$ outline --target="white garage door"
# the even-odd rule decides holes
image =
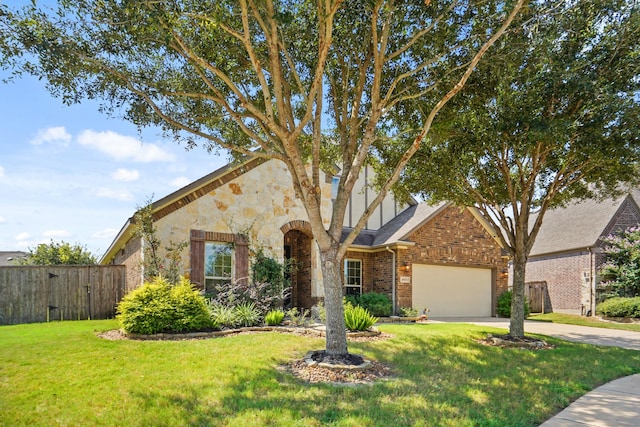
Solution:
[[[444,317],[480,317],[491,316],[491,273],[490,269],[413,264],[412,290],[413,306],[421,312],[425,306],[430,310],[428,314],[430,318]]]

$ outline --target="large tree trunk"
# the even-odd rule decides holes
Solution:
[[[525,283],[526,255],[516,253],[513,259],[513,267],[512,298],[511,305],[510,328],[510,335],[513,337],[524,337],[524,322],[525,312],[524,308],[525,296]]]
[[[343,294],[340,263],[342,261],[337,257],[338,249],[337,244],[328,249],[320,252],[321,268],[323,276],[324,285],[326,316],[326,351],[328,356],[340,356],[348,354],[346,334],[346,329],[344,317]]]

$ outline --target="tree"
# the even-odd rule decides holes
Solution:
[[[61,3],[55,13],[32,6],[16,11],[5,8],[0,17],[0,46],[6,67],[44,77],[51,92],[70,104],[87,98],[104,100],[103,110],[114,114],[124,111],[124,118],[141,126],[158,125],[190,147],[200,144],[211,150],[225,149],[237,154],[282,160],[289,170],[297,194],[305,208],[320,255],[327,314],[326,350],[329,357],[348,354],[343,313],[340,260],[426,136],[437,113],[463,86],[486,51],[502,35],[525,1],[446,0],[442,1],[344,0],[292,1],[254,0],[178,1],[69,0]],[[430,105],[417,133],[348,237],[341,241],[341,231],[350,194],[364,164],[373,158],[372,144],[383,134],[405,131],[405,116],[390,112],[405,108],[416,98],[429,98]],[[321,165],[335,162],[340,168],[340,179],[330,218],[323,218],[321,186]]]
[[[20,265],[95,265],[97,262],[96,257],[90,253],[86,247],[76,243],[73,245],[64,241],[58,242],[51,241],[47,244],[38,244],[35,250],[30,248],[28,255],[20,260]]]
[[[599,297],[605,299],[615,297],[633,297],[640,296],[640,228],[634,227],[601,240],[605,245],[603,252],[605,261],[601,267],[599,273],[604,278],[599,285]]]
[[[143,258],[141,262],[142,275],[145,282],[150,282],[159,277],[163,277],[170,285],[177,285],[182,279],[180,270],[181,256],[182,250],[188,246],[188,241],[183,241],[179,242],[169,241],[164,248],[164,253],[162,253],[162,243],[157,234],[157,229],[154,224],[151,198],[143,207],[139,207],[133,217],[134,229],[134,236],[141,239],[143,250]]]
[[[412,190],[419,191],[430,200],[451,200],[462,206],[476,206],[496,229],[513,262],[513,294],[509,333],[516,337],[524,336],[524,287],[526,262],[547,211],[575,200],[620,194],[624,189],[623,183],[637,185],[639,176],[638,163],[640,156],[640,113],[638,91],[640,83],[640,11],[635,2],[588,0],[579,2],[537,2],[522,17],[524,25],[516,26],[498,42],[490,57],[482,62],[460,95],[443,110],[437,129],[433,130],[431,144],[423,146],[406,171],[405,181]]]

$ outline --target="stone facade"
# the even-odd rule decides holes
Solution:
[[[289,303],[294,307],[309,308],[318,303],[324,296],[318,249],[314,242],[306,212],[296,195],[287,169],[280,161],[253,159],[239,167],[224,168],[154,203],[153,212],[156,235],[164,247],[172,243],[189,242],[181,255],[182,273],[200,288],[204,288],[204,258],[206,242],[226,243],[234,248],[234,278],[238,280],[249,275],[252,251],[259,250],[280,261],[294,259],[296,267],[290,278],[293,288]],[[500,246],[469,210],[448,206],[413,230],[411,225],[395,222],[404,236],[396,238],[405,242],[390,241],[370,246],[357,244],[348,252],[345,258],[361,260],[362,264],[362,292],[378,292],[392,296],[395,284],[397,307],[411,307],[411,267],[414,263],[486,268],[493,270],[492,299],[506,288],[506,279],[499,272],[507,265],[500,255]],[[142,248],[139,240],[122,234],[110,249],[107,262],[127,265],[129,285],[134,288],[142,284]],[[351,227],[372,196],[365,173],[358,183],[348,207],[345,227]],[[372,235],[396,218],[402,209],[389,196],[369,220],[367,234]],[[322,177],[322,213],[325,227],[329,226],[331,215],[331,178]]]

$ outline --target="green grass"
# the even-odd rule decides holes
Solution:
[[[640,372],[640,352],[607,347],[597,347],[548,339],[557,348],[544,351],[531,351],[484,346],[474,340],[499,329],[465,324],[384,325],[379,328],[395,336],[391,340],[350,344],[350,350],[390,365],[397,371],[396,378],[369,386],[350,387],[303,383],[277,367],[309,351],[325,347],[322,339],[270,332],[191,341],[110,341],[98,338],[94,332],[117,328],[116,321],[78,321],[0,327],[0,425],[15,426],[87,425],[168,426],[190,425],[235,426],[325,426],[423,426],[537,426],[584,393],[612,379]]]
[[[640,323],[624,323],[608,321],[604,321],[597,317],[588,317],[576,315],[556,313],[548,313],[544,314],[538,314],[529,316],[527,320],[543,321],[547,322],[585,326],[614,329],[626,330],[640,332]]]

